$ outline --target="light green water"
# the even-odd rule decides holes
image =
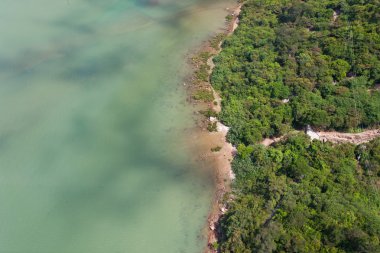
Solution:
[[[186,73],[185,54],[222,25],[227,1],[209,0],[158,0],[156,5],[148,5],[149,0],[21,0],[0,0],[0,253],[111,253],[115,252],[138,253],[164,253],[200,252],[205,244],[199,237],[206,220],[211,198],[211,186],[205,169],[191,162],[193,154],[183,138],[184,129],[193,126],[192,113],[184,101],[186,97],[182,83]]]

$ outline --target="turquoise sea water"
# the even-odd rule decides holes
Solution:
[[[186,95],[182,83],[187,72],[185,54],[222,26],[226,8],[232,1],[204,0],[60,0],[1,0],[0,5],[0,253],[110,253],[117,252],[136,253],[163,252],[167,253],[200,252],[205,243],[200,237],[210,204],[212,188],[205,169],[193,162],[192,148],[185,144],[184,129],[193,127],[192,110],[185,102]]]

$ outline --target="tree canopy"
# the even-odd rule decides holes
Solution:
[[[344,0],[314,0],[310,1],[292,0],[273,0],[269,1],[251,0],[245,3],[240,18],[240,24],[234,35],[227,38],[223,44],[223,50],[214,60],[216,65],[211,78],[212,84],[223,96],[223,110],[219,118],[232,128],[228,139],[234,143],[252,144],[264,137],[280,136],[293,127],[300,128],[310,124],[316,129],[339,130],[345,131],[378,126],[380,121],[380,93],[373,88],[380,83],[380,1]]]
[[[268,147],[257,144],[262,138],[281,136],[295,129],[310,125],[317,129],[348,131],[379,126],[380,119],[380,92],[377,87],[380,82],[380,0],[247,0],[241,12],[239,26],[233,35],[224,39],[222,52],[214,59],[216,66],[211,77],[212,85],[221,93],[223,101],[219,118],[231,128],[228,135],[228,140],[238,147],[238,153],[231,164],[236,175],[228,206],[228,211],[220,220],[221,235],[219,246],[221,252],[380,252],[380,139],[357,146],[350,144],[335,145],[311,140],[304,134],[290,134],[280,142]]]
[[[306,252],[380,252],[380,177],[380,138],[370,143],[357,146],[346,144],[335,146],[317,141],[310,142],[306,135],[296,135],[290,137],[285,141],[269,148],[265,148],[261,145],[255,145],[249,150],[250,154],[243,153],[234,158],[233,164],[234,170],[237,175],[233,192],[234,200],[229,203],[229,210],[220,222],[224,236],[221,243],[221,252]]]

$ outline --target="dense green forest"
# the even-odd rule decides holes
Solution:
[[[221,234],[218,245],[220,252],[380,252],[380,139],[361,145],[324,143],[319,141],[311,141],[305,134],[290,134],[280,142],[268,147],[257,144],[262,138],[280,136],[309,125],[317,129],[345,131],[358,131],[365,128],[378,128],[380,120],[380,0],[247,0],[243,6],[238,29],[222,43],[223,50],[214,60],[216,66],[211,77],[212,86],[223,96],[222,111],[218,116],[223,123],[231,127],[228,136],[229,141],[238,147],[238,153],[231,164],[236,175],[231,194],[227,201],[228,210],[218,223]]]
[[[233,167],[237,176],[234,187],[234,200],[229,203],[229,210],[220,222],[223,233],[220,244],[222,252],[306,252],[380,252],[379,236],[380,230],[380,138],[368,144],[357,146],[346,144],[337,146],[317,141],[310,142],[307,136],[301,135],[289,137],[286,141],[269,148],[258,145],[247,147],[239,146],[239,155],[233,160]]]
[[[216,66],[211,77],[212,84],[223,96],[223,111],[220,116],[221,120],[230,127],[229,140],[234,143],[252,144],[264,137],[278,136],[287,132],[293,127],[300,128],[309,124],[318,129],[331,129],[349,131],[376,126],[380,123],[380,93],[376,91],[380,82],[380,1],[348,0],[314,0],[310,1],[292,0],[250,0],[245,3],[240,18],[240,24],[234,35],[227,38],[223,44],[223,51],[214,59]]]

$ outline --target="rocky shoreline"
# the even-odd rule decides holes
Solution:
[[[217,228],[219,219],[227,210],[225,203],[225,196],[230,190],[230,185],[235,176],[231,168],[231,162],[237,150],[231,144],[227,142],[226,138],[229,128],[218,121],[217,115],[221,110],[221,98],[217,92],[213,89],[209,80],[214,67],[213,59],[221,50],[222,43],[225,37],[231,35],[238,26],[239,19],[238,17],[241,10],[242,4],[238,4],[235,8],[225,10],[229,13],[226,19],[226,25],[225,29],[203,45],[197,54],[191,58],[191,64],[194,68],[194,75],[185,83],[189,96],[189,102],[202,112],[203,116],[199,118],[197,123],[199,130],[195,134],[195,138],[202,141],[203,149],[199,159],[208,161],[216,169],[213,171],[215,182],[215,192],[211,209],[207,220],[207,224],[204,233],[207,238],[207,246],[204,251],[208,253],[217,252],[217,244],[219,232]]]

